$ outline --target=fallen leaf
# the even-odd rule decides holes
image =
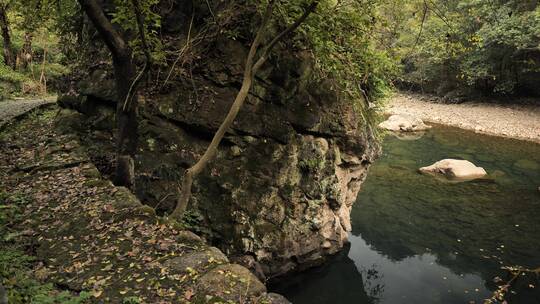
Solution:
[[[194,293],[192,289],[188,289],[184,294],[184,298],[187,300],[189,300],[193,297]]]

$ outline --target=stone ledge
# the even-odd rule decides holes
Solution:
[[[11,171],[19,171],[13,180],[9,175],[2,176],[1,184],[9,192],[23,193],[30,199],[19,225],[28,231],[29,241],[35,244],[37,259],[43,262],[40,271],[45,280],[73,291],[87,291],[93,294],[93,302],[120,303],[127,298],[137,298],[142,303],[215,303],[220,301],[235,303],[289,303],[282,296],[267,293],[265,286],[246,268],[229,262],[226,256],[216,248],[208,246],[202,239],[190,232],[176,229],[175,225],[155,215],[153,209],[143,204],[125,188],[115,186],[107,180],[103,179],[94,165],[88,162],[73,163],[73,159],[88,159],[80,150],[76,141],[70,140],[71,149],[56,149],[64,144],[69,137],[55,133],[51,121],[31,120],[27,119],[6,128],[4,141],[15,143],[0,147],[3,157],[1,165]],[[39,167],[54,158],[54,166]],[[17,167],[18,162],[26,165],[27,171]],[[47,143],[38,148],[36,142]],[[48,153],[39,153],[39,149],[44,149]]]

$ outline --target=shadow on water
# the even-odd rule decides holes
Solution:
[[[504,279],[507,275],[500,267],[504,265],[519,265],[532,268],[540,267],[540,165],[540,145],[531,143],[482,135],[457,129],[437,126],[415,141],[404,141],[389,135],[384,142],[384,154],[372,168],[352,212],[353,230],[350,237],[350,249],[322,267],[283,281],[274,287],[295,303],[481,303],[497,288],[492,279],[498,276]],[[485,168],[490,175],[488,179],[462,183],[447,183],[417,173],[417,169],[445,158],[466,159]],[[509,303],[540,303],[539,288],[529,288],[527,282],[522,282]]]
[[[345,303],[378,303],[378,299],[384,290],[384,286],[380,284],[379,277],[379,273],[376,265],[371,265],[370,268],[356,268],[354,260],[348,257],[350,247],[346,247],[344,250],[332,258],[329,262],[322,266],[317,268],[311,269],[281,281],[275,287],[289,295],[289,299],[295,303],[311,303],[315,304],[324,303],[335,303],[335,299],[339,299]],[[351,288],[351,284],[354,284],[354,288]]]

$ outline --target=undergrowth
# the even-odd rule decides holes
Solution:
[[[5,288],[7,295],[8,303],[13,304],[25,303],[46,304],[76,304],[89,303],[90,294],[85,292],[77,293],[61,290],[51,283],[43,282],[36,278],[34,269],[38,261],[32,256],[26,253],[24,241],[21,240],[22,233],[13,227],[16,223],[20,222],[24,206],[30,202],[27,196],[20,193],[8,193],[1,190],[0,196],[0,284]],[[2,299],[3,294],[0,294],[0,299]]]

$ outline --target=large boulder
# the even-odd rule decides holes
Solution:
[[[266,288],[248,269],[236,264],[225,264],[216,267],[202,275],[197,281],[195,290],[196,296],[193,302],[196,303],[235,303],[238,299],[255,297],[256,296],[265,296]],[[282,303],[278,297],[275,302],[270,303]]]
[[[279,63],[267,65],[254,84],[250,94],[211,164],[194,181],[190,215],[194,213],[207,237],[214,245],[230,255],[252,256],[259,265],[253,265],[253,269],[260,269],[268,276],[274,276],[315,265],[339,251],[347,242],[348,233],[351,229],[350,213],[368,169],[379,151],[361,116],[329,80],[315,81],[312,74],[313,60],[308,52],[295,53],[279,52]],[[237,41],[221,41],[207,58],[209,62],[204,77],[194,79],[196,87],[209,89],[199,92],[199,100],[193,100],[192,86],[177,86],[169,93],[158,96],[154,115],[141,125],[141,151],[138,165],[138,188],[146,201],[160,203],[160,207],[171,206],[181,173],[201,155],[229,109],[238,90],[236,86],[243,70],[243,59],[248,49]],[[222,61],[231,57],[233,61]]]
[[[432,127],[425,124],[421,119],[414,117],[410,115],[402,114],[397,114],[391,116],[385,121],[380,124],[379,123],[379,127],[390,131],[410,132],[423,131],[428,129]]]
[[[313,113],[320,113],[312,125],[292,115],[297,120],[293,126],[289,120],[280,119],[288,114],[285,107],[265,103],[255,109],[248,104],[235,125],[235,131],[227,134],[226,141],[211,164],[194,182],[192,207],[202,227],[208,229],[206,237],[215,245],[229,254],[254,257],[255,262],[248,266],[253,269],[261,269],[266,276],[274,276],[320,263],[327,257],[339,251],[346,243],[351,226],[350,211],[369,167],[378,150],[359,133],[348,136],[337,130],[338,124],[333,125],[334,135],[330,128],[320,125],[321,121],[335,121],[325,109],[320,107]],[[137,185],[146,201],[161,200],[160,207],[173,206],[175,197],[166,194],[174,192],[178,179],[177,172],[182,172],[186,165],[194,161],[193,155],[200,155],[208,145],[206,134],[210,134],[214,127],[204,122],[200,115],[205,114],[213,118],[218,109],[208,109],[213,103],[202,103],[196,114],[181,116],[188,111],[175,110],[182,103],[171,103],[172,113],[168,112],[169,104],[163,101],[161,116],[169,119],[152,118],[151,124],[142,124],[141,156],[137,167],[139,171]],[[184,123],[189,119],[199,119],[199,130],[207,128],[208,133],[194,133],[191,123]],[[282,111],[285,115],[266,115],[272,111]],[[256,117],[261,120],[272,119],[259,124]],[[208,118],[208,122],[220,120]],[[311,106],[318,106],[315,101]]]
[[[250,268],[260,270],[267,276],[275,276],[319,264],[344,247],[351,227],[350,213],[370,164],[378,155],[379,147],[367,129],[360,113],[355,112],[353,104],[343,99],[330,81],[314,82],[311,76],[312,57],[304,53],[293,55],[283,53],[279,65],[269,65],[254,86],[232,127],[228,131],[213,162],[194,181],[191,203],[186,218],[192,224],[194,231],[199,232],[215,246],[232,256],[251,256],[254,260]],[[136,185],[138,197],[161,212],[169,212],[174,207],[178,183],[185,169],[196,161],[198,155],[202,155],[231,105],[237,92],[236,86],[243,62],[223,62],[218,58],[236,58],[243,46],[232,40],[216,48],[215,60],[208,59],[212,68],[205,70],[205,77],[194,77],[193,81],[198,87],[207,89],[198,93],[198,100],[193,100],[192,86],[175,85],[169,92],[156,96],[152,108],[141,106],[142,120],[139,127],[139,152],[136,159]],[[97,117],[109,117],[101,114],[107,107],[112,114],[114,109],[107,101],[95,102],[97,96],[81,94],[83,100],[97,106],[91,111],[85,111],[76,102],[74,108],[88,116],[87,123],[95,130]],[[93,159],[109,159],[114,153],[113,141],[86,137],[87,144],[93,148]]]
[[[445,159],[440,161],[439,161],[430,166],[420,168],[419,171],[423,173],[438,175],[441,175],[450,179],[465,180],[470,180],[474,179],[481,178],[487,175],[486,171],[481,167],[477,167],[472,163],[466,160]]]
[[[347,95],[338,89],[337,80],[318,78],[311,52],[284,44],[276,47],[268,61],[259,71],[248,96],[232,126],[227,131],[215,157],[205,170],[194,179],[192,195],[185,219],[190,229],[200,234],[229,256],[252,256],[249,267],[262,270],[266,276],[275,276],[317,264],[342,249],[351,229],[350,212],[371,163],[379,154],[379,147],[363,114],[358,111]],[[201,50],[204,55],[193,64],[189,81],[175,76],[166,84],[155,85],[156,91],[140,96],[139,146],[136,158],[136,189],[138,198],[165,214],[174,208],[179,181],[185,169],[193,164],[204,151],[232,105],[241,83],[249,44],[245,41],[218,35]],[[93,70],[87,81],[79,83],[79,94],[95,107],[86,112],[80,107],[73,107],[88,116],[88,124],[105,132],[105,124],[98,117],[109,117],[100,108],[108,107],[110,113],[114,113],[114,96],[110,91],[112,70],[106,71]],[[164,26],[169,31],[189,28],[193,10],[205,9],[207,5],[185,6],[178,4],[171,9],[176,13],[165,19],[188,23],[176,27]],[[95,160],[111,159],[110,154],[114,154],[113,140],[85,137]],[[193,25],[194,32],[207,25],[196,23],[204,18],[198,17]],[[158,79],[160,75],[151,75],[151,79]]]

